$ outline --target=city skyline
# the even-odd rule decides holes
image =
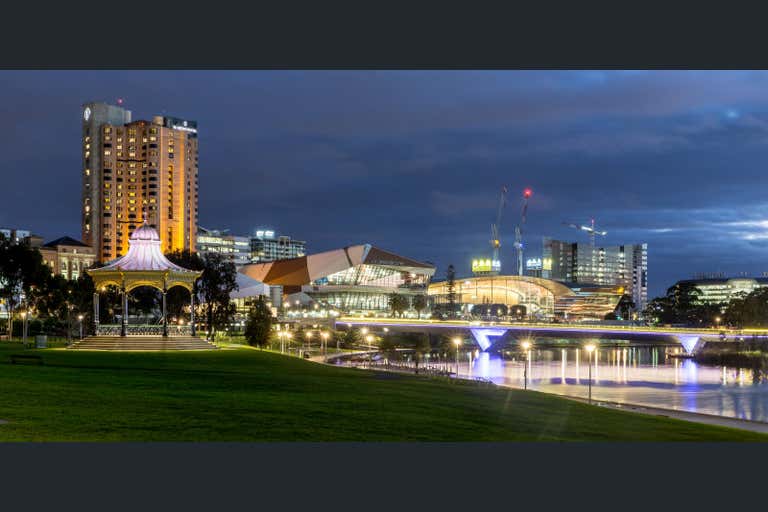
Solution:
[[[490,255],[488,240],[499,187],[506,184],[511,192],[502,223],[502,273],[514,273],[513,241],[519,195],[529,185],[534,191],[524,235],[525,257],[540,256],[541,236],[584,242],[588,237],[568,229],[561,222],[587,223],[592,218],[609,233],[601,243],[608,245],[648,243],[650,297],[697,272],[761,275],[768,223],[760,190],[765,179],[760,171],[768,108],[763,89],[768,77],[765,72],[291,72],[122,72],[39,71],[0,73],[0,89],[8,99],[0,130],[6,163],[15,170],[4,176],[9,193],[0,214],[0,226],[27,228],[47,239],[79,235],[79,141],[81,104],[91,101],[114,103],[120,97],[138,120],[158,114],[198,120],[204,149],[200,155],[200,225],[249,234],[256,225],[270,225],[308,241],[313,253],[370,240],[384,248],[436,263],[440,279],[449,263],[462,275],[469,275],[471,259]]]

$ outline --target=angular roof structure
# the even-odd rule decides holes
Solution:
[[[68,236],[64,236],[49,242],[43,245],[43,247],[52,248],[63,245],[66,246],[91,247],[80,241],[75,239]]]
[[[313,281],[358,265],[366,264],[393,267],[414,273],[433,275],[435,266],[395,254],[373,246],[369,244],[351,246],[306,256],[263,263],[256,263],[243,266],[239,271],[249,277],[270,285],[297,286],[306,285]]]

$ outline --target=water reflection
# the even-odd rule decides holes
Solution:
[[[670,347],[633,347],[604,348],[596,351],[592,360],[592,399],[691,411],[768,422],[768,386],[764,369],[740,369],[698,365],[693,360],[668,357],[668,352],[677,350]],[[589,357],[579,348],[532,348],[528,365],[528,387],[535,390],[571,396],[587,397],[588,385]],[[512,352],[503,355],[481,352],[463,360],[459,368],[460,375],[489,379],[501,385],[523,387],[525,356]]]

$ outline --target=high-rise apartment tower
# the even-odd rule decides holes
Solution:
[[[155,116],[152,121],[131,121],[131,112],[121,107],[99,103],[87,103],[82,108],[82,149],[83,153],[82,186],[82,241],[93,247],[99,261],[104,262],[124,255],[128,248],[128,240],[133,230],[145,222],[158,230],[161,238],[163,252],[178,250],[195,250],[198,212],[198,146],[196,122],[172,117]]]

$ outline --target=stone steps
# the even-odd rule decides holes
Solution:
[[[92,336],[73,343],[69,348],[73,350],[100,350],[123,351],[165,351],[188,350],[212,350],[218,347],[205,340],[197,338],[176,337],[138,336],[117,337],[107,336]]]

